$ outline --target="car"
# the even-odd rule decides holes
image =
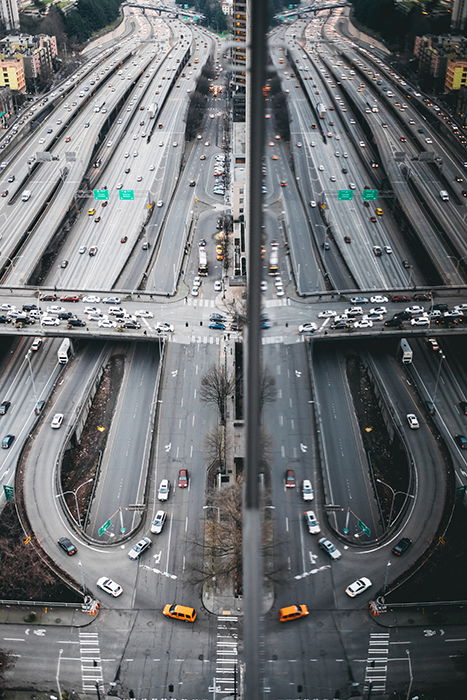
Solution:
[[[136,311],[135,310],[134,314],[136,317],[147,318],[153,318],[153,312],[150,311],[145,309],[141,309]]]
[[[106,297],[102,299],[102,303],[109,304],[120,304],[121,300],[121,298],[117,296],[112,296],[110,297]],[[98,302],[100,298],[96,297],[93,297],[95,298],[88,297],[90,298],[84,298],[83,301],[89,301],[92,299]]]
[[[293,469],[287,469],[285,473],[285,488],[295,488],[296,484],[295,475],[295,473]]]
[[[2,190],[1,197],[7,197],[9,193],[9,191],[8,190],[4,190],[3,192]]]
[[[393,252],[393,251],[391,247],[392,246],[386,245],[383,248],[385,253],[388,254],[392,254]]]
[[[465,450],[463,449],[467,449],[467,439],[464,435],[458,434],[454,437],[456,443],[460,449]],[[3,443],[2,446],[3,448]]]
[[[60,267],[63,269],[64,269],[68,266],[69,262],[69,261],[65,259],[60,263]]]
[[[86,323],[84,320],[77,318],[69,318],[68,321],[68,326],[69,328],[76,327],[86,327]]]
[[[371,221],[369,222],[375,223],[377,222],[377,218],[375,216],[371,216],[369,220]],[[379,247],[380,246],[375,246],[374,245],[373,250],[375,253],[375,248],[379,248],[381,250]]]
[[[279,622],[285,622],[295,620],[309,615],[309,610],[307,605],[301,604],[296,604],[284,607],[279,610]]]
[[[87,213],[89,215],[87,216],[92,216],[96,213],[96,209],[94,208],[90,208],[92,209],[89,209]]]
[[[167,617],[168,617],[182,621],[191,623],[195,622],[197,616],[196,612],[194,608],[174,603],[163,606],[162,614]]]
[[[112,328],[116,327],[116,322],[113,321],[107,318],[100,318],[98,321],[98,327],[103,328]],[[89,318],[91,319],[89,320],[97,320],[93,317],[98,315],[96,314],[90,314]]]
[[[333,175],[330,176],[330,181],[335,182],[336,182],[336,177]]]
[[[310,501],[314,499],[314,493],[312,485],[310,480],[306,479],[305,478],[302,482],[301,491],[302,495],[302,499],[305,501]]]
[[[367,147],[366,146],[365,142],[361,141],[359,142],[359,146],[363,148],[363,147]]]
[[[13,174],[9,176],[7,180],[8,183],[11,183],[15,181],[15,174],[14,176]]]
[[[315,208],[317,205],[315,200],[311,200],[310,202],[310,206],[313,208]]]
[[[170,493],[170,482],[166,479],[162,479],[159,486],[157,497],[159,501],[167,501],[169,497]]]
[[[427,343],[432,350],[437,351],[440,349],[439,346],[438,342],[436,338],[428,338],[427,341]]]
[[[105,577],[100,577],[96,583],[99,588],[110,595],[114,597],[120,596],[123,592],[123,588],[113,580]]]
[[[69,556],[75,555],[78,551],[76,546],[72,543],[70,539],[66,537],[61,537],[57,542],[58,546]]]
[[[318,168],[318,170],[323,171],[324,171],[324,165],[319,165]]]
[[[463,400],[461,401],[460,401],[458,405],[460,410],[462,414],[467,415],[467,401]]]
[[[351,242],[351,237],[349,235],[345,235],[344,238],[344,242],[348,244],[352,243]]]
[[[422,307],[418,305],[413,305],[405,308],[405,312],[406,312],[412,315],[419,315],[424,313],[425,309]]]
[[[418,419],[415,414],[407,414],[406,417],[408,424],[411,429],[417,429],[420,427]]]
[[[414,326],[429,326],[430,324],[430,319],[426,316],[422,316],[420,317],[416,317],[411,319],[411,325]]]
[[[3,400],[0,405],[0,415],[5,415],[7,412],[11,404],[11,402],[7,400]]]
[[[4,449],[9,449],[13,443],[15,439],[15,435],[11,434],[7,434],[2,440],[1,447]]]
[[[317,324],[313,322],[307,322],[305,323],[300,325],[298,328],[299,333],[311,333],[317,330]]]
[[[64,295],[60,297],[60,301],[63,302],[79,302],[82,298],[78,295]]]
[[[174,331],[174,327],[173,325],[166,322],[159,322],[155,325],[155,329],[158,333],[163,332],[172,332]]]
[[[406,295],[393,295],[391,298],[391,302],[399,303],[402,302],[406,302],[410,301],[410,296]]]
[[[324,537],[323,537],[318,540],[319,546],[332,558],[330,559],[336,560],[340,558],[341,554],[340,552],[331,541]]]
[[[310,510],[304,512],[304,517],[306,525],[310,534],[317,534],[321,532],[320,527],[315,515],[314,511]]]
[[[188,470],[184,468],[183,468],[179,470],[178,479],[178,487],[181,488],[187,488],[189,484],[189,481]]]
[[[201,154],[199,158],[201,160],[206,160],[206,156],[205,154]]]
[[[47,307],[47,313],[50,314],[58,314],[62,312],[64,312],[67,310],[62,306],[52,305]]]
[[[68,136],[65,138],[65,142],[67,143],[71,142],[71,138],[72,137]]]
[[[158,200],[156,204],[157,207],[159,208],[163,206],[163,200]]]
[[[358,306],[353,306],[355,307],[349,307],[343,310],[342,316],[346,318],[349,317],[354,317],[359,315],[363,315],[363,311],[362,307]],[[338,318],[337,316],[336,319]]]
[[[394,555],[399,556],[403,555],[411,546],[412,542],[408,537],[405,537],[400,539],[398,543],[393,547],[391,551]]]
[[[46,326],[56,326],[60,325],[60,321],[58,318],[50,316],[42,316],[41,321],[41,325]]]
[[[152,540],[148,537],[144,537],[136,543],[128,553],[128,557],[132,560],[138,559],[146,550],[150,548],[152,544]]]
[[[370,588],[372,584],[371,580],[365,577],[362,577],[351,584],[345,589],[345,593],[350,597],[355,597]]]
[[[431,301],[431,297],[432,298],[430,293],[417,293],[413,295],[413,300],[416,301]],[[438,308],[440,306],[435,304],[434,308]]]
[[[369,299],[365,297],[357,296],[355,297],[351,297],[350,301],[351,301],[352,304],[361,304],[368,303],[369,301]]]
[[[222,330],[226,330],[226,328],[225,323],[223,323],[219,321],[214,321],[209,324],[209,328],[211,329]]]
[[[59,429],[61,427],[64,417],[65,416],[61,413],[56,413],[53,417],[53,418],[51,422],[51,428],[55,429]]]
[[[199,297],[199,288],[196,286],[194,286],[191,290],[191,296],[197,297],[198,295]]]
[[[336,311],[332,310],[324,310],[320,312],[319,311],[318,317],[321,318],[332,318],[336,316]]]
[[[102,299],[98,296],[92,295],[87,295],[82,298],[82,301],[88,303],[99,303],[101,300]]]
[[[152,521],[150,529],[151,533],[156,534],[160,534],[162,531],[167,519],[167,513],[162,510],[158,510],[153,521]]]
[[[389,301],[388,297],[381,295],[377,295],[370,297],[370,299],[371,303],[375,303],[380,304],[386,303]]]
[[[401,264],[406,269],[410,269],[412,266],[410,262],[408,260],[404,259]]]
[[[216,280],[214,283],[214,291],[218,292],[222,291],[222,281],[220,280]]]
[[[124,244],[125,243],[127,242],[128,238],[128,236],[124,235],[126,236],[124,236],[120,239],[120,243]]]
[[[373,322],[371,319],[367,318],[363,318],[360,320],[358,320],[353,323],[354,328],[363,328],[361,329],[368,328],[372,328],[373,326]]]

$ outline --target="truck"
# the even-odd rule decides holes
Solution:
[[[207,252],[204,246],[199,246],[199,259],[198,274],[201,276],[207,276],[208,274]]]
[[[317,112],[320,119],[324,119],[326,115],[327,111],[325,106],[323,103],[319,103],[317,106]]]
[[[156,105],[155,103],[151,103],[148,108],[148,114],[150,119],[154,119],[156,115]]]
[[[449,195],[447,191],[445,190],[440,190],[439,194],[441,199],[444,201],[449,201]]]
[[[413,359],[413,352],[408,342],[405,338],[400,338],[399,348],[402,364],[408,364],[412,363]]]
[[[24,202],[28,201],[30,199],[31,195],[31,191],[29,190],[24,190],[21,195],[21,200]]]
[[[271,242],[271,250],[269,258],[269,275],[277,275],[279,272],[279,244],[276,242]]]
[[[58,350],[57,357],[58,355],[58,363],[63,365],[68,363],[69,359],[69,355],[71,343],[69,338],[64,338]]]

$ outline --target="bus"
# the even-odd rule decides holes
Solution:
[[[269,258],[269,275],[275,275],[279,273],[279,244],[276,242],[271,242],[271,250]]]
[[[323,103],[319,103],[317,106],[317,112],[320,119],[324,119],[326,115],[327,111],[325,106]]]
[[[401,359],[403,364],[408,364],[412,363],[413,357],[413,352],[408,342],[405,338],[401,338],[399,346],[400,353]]]
[[[71,344],[69,338],[64,338],[58,350],[57,357],[58,355],[58,364],[67,364],[69,359],[69,353]]]

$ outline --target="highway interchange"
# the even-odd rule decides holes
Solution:
[[[89,628],[46,628],[47,646],[18,626],[2,625],[3,646],[16,656],[6,678],[12,687],[57,687],[83,694],[117,688],[120,697],[190,699],[231,696],[242,675],[241,615],[225,607],[225,615],[215,615],[190,574],[207,515],[205,435],[217,424],[214,407],[200,400],[200,380],[211,366],[229,362],[242,333],[231,328],[229,277],[215,254],[216,219],[229,211],[229,200],[213,194],[215,157],[226,146],[224,128],[228,100],[210,97],[200,137],[185,144],[184,121],[188,98],[207,58],[211,55],[219,83],[222,79],[222,42],[201,27],[134,9],[125,9],[125,31],[118,42],[102,40],[73,77],[28,108],[37,120],[35,129],[26,116],[3,151],[0,214],[2,287],[0,294],[3,346],[0,399],[12,401],[2,420],[3,434],[15,434],[14,444],[1,455],[2,484],[15,485],[17,462],[21,462],[25,508],[37,543],[59,570],[101,601],[102,609]],[[465,650],[465,628],[451,628],[448,635],[427,636],[422,628],[377,627],[366,606],[417,562],[438,534],[444,508],[454,498],[444,465],[448,453],[456,487],[467,484],[467,463],[453,436],[467,433],[459,402],[467,398],[462,324],[436,325],[435,303],[446,303],[450,309],[465,303],[465,214],[462,152],[455,140],[443,137],[425,117],[426,104],[388,67],[381,52],[360,47],[339,32],[341,10],[299,20],[271,32],[271,57],[288,98],[292,140],[284,144],[266,120],[266,238],[264,309],[271,325],[263,334],[263,362],[276,380],[277,398],[264,406],[264,423],[270,443],[270,508],[274,531],[274,563],[282,573],[264,610],[265,685],[272,698],[346,698],[352,683],[375,696],[407,688],[411,673],[421,689],[443,682]],[[103,367],[115,356],[123,358],[125,369],[84,533],[67,513],[60,495],[59,467],[66,447],[83,419]],[[393,513],[396,526],[386,533],[346,369],[349,355],[358,356],[382,394],[389,421],[412,464],[410,489]],[[331,561],[304,527],[300,483],[310,478],[316,494],[312,505],[323,531],[343,553],[340,562]],[[150,524],[161,505],[156,496],[162,478],[172,481],[167,523],[161,535],[150,535]],[[163,606],[174,601],[196,607],[197,623],[188,626],[161,616]],[[306,620],[279,626],[278,608],[296,602],[306,603],[312,612]],[[335,319],[318,316],[326,309],[340,315],[360,296],[362,309],[344,328],[331,329]],[[286,295],[280,298],[267,264],[274,240],[280,243],[280,272]],[[206,239],[210,273],[193,295],[201,239]],[[73,312],[86,326],[45,325],[39,317],[59,318],[54,306]],[[370,578],[374,586],[354,600],[344,594],[347,585],[363,575]],[[392,315],[416,304],[423,307],[398,329],[383,325]],[[136,562],[128,560],[128,551],[144,534],[152,537],[153,547]],[[56,362],[61,337],[73,337],[73,358],[65,369]],[[24,304],[36,304],[35,324],[18,328],[14,317]],[[101,575],[119,582],[124,592],[114,599],[95,586]],[[415,361],[403,367],[397,351],[401,335],[409,338]],[[413,547],[399,560],[390,551],[402,535],[410,537]],[[65,534],[78,546],[77,556],[67,558],[56,544]],[[365,207],[360,196],[365,185],[381,191],[381,198]],[[365,329],[354,325],[370,308],[385,308]],[[226,330],[209,328],[212,312],[226,315]],[[176,488],[178,469],[189,468],[189,488]],[[284,488],[285,469],[295,469],[296,488]],[[49,428],[56,412],[65,414],[60,431]],[[417,414],[421,429],[409,430],[406,414]],[[108,190],[110,200],[93,200],[91,189]],[[337,190],[351,188],[353,200],[337,201]],[[94,651],[92,668],[83,651],[91,638]],[[40,351],[31,352],[31,338],[44,338]],[[299,333],[300,324],[317,323],[315,332]],[[120,188],[134,191],[134,200],[119,199]],[[40,417],[33,411],[38,399],[47,401]],[[411,325],[411,318],[429,319],[424,327]],[[317,104],[327,105],[326,118],[319,119]],[[376,669],[371,649],[382,647]],[[391,300],[402,293],[412,298],[404,303]],[[60,301],[66,295],[79,295],[79,302]],[[436,404],[434,417],[427,412],[426,401]],[[449,190],[449,202],[439,199],[441,189]],[[358,520],[369,528],[370,537],[362,533]],[[97,534],[108,518],[112,526]],[[436,335],[439,349],[427,340]],[[122,328],[128,318],[136,327]],[[127,506],[144,503],[144,510]]]

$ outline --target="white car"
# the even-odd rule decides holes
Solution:
[[[302,494],[302,499],[305,501],[310,501],[314,499],[314,493],[312,485],[310,480],[306,479],[305,478],[302,482],[302,486],[301,490]]]
[[[360,147],[365,148],[363,147],[367,147],[366,146],[365,142],[361,141],[359,143]]]
[[[389,301],[388,297],[381,295],[377,295],[370,297],[370,299],[371,303],[375,303],[380,304],[386,303]]]
[[[138,559],[145,551],[151,547],[152,543],[151,539],[148,537],[144,537],[136,543],[128,553],[128,557],[132,560]]]
[[[214,291],[218,292],[222,291],[222,281],[220,280],[216,280],[214,283]]]
[[[332,318],[336,316],[336,311],[332,310],[322,310],[318,315],[319,318]]]
[[[160,333],[161,332],[172,332],[174,331],[174,327],[173,325],[166,322],[158,322],[155,326],[155,330]]]
[[[362,318],[362,320],[369,320],[373,322],[376,321],[381,321],[385,320],[383,314],[370,311],[369,313],[365,314]]]
[[[407,414],[406,417],[408,424],[411,429],[417,429],[420,427],[419,422],[415,414]]]
[[[56,326],[60,325],[60,321],[58,318],[49,316],[43,316],[41,319],[41,325],[48,326]]]
[[[191,296],[195,297],[199,296],[199,288],[195,286],[191,289]]]
[[[353,324],[355,328],[363,328],[361,329],[368,328],[372,328],[373,326],[373,321],[367,318],[361,318],[363,319],[354,322],[354,324]]]
[[[384,251],[388,254],[392,254],[393,252],[391,246],[387,245],[384,246]]]
[[[116,327],[116,323],[113,321],[107,318],[101,318],[98,322],[98,326],[102,328],[112,328]]]
[[[164,510],[160,510],[156,512],[154,520],[152,521],[150,529],[152,534],[159,534],[161,533],[167,518],[167,514]]]
[[[158,200],[156,206],[159,208],[163,206],[163,200]]]
[[[345,593],[350,597],[355,597],[363,592],[369,588],[372,584],[371,580],[365,577],[361,577],[363,578],[357,580],[351,584],[345,589]]]
[[[66,311],[65,307],[57,306],[52,305],[52,306],[47,307],[47,313],[50,314],[58,314]]]
[[[427,316],[424,316],[420,317],[416,317],[412,319],[411,320],[411,325],[414,326],[429,326],[430,324],[430,320]]]
[[[372,314],[383,314],[387,313],[387,311],[386,307],[382,306],[378,306],[376,307],[370,308],[369,313]]]
[[[260,284],[261,291],[263,292],[267,291],[268,286],[266,281],[264,280],[262,280]]]
[[[416,315],[424,314],[425,310],[424,308],[420,306],[414,305],[415,306],[410,306],[405,308],[405,311],[411,314]]]
[[[89,295],[82,298],[83,302],[90,303],[99,303],[101,299],[100,298],[99,296]]]
[[[106,297],[102,299],[102,302],[108,304],[118,304],[121,302],[121,298],[117,296],[113,296],[111,297]],[[98,298],[94,298],[94,299],[98,301]],[[85,298],[84,301],[88,300],[90,300]]]
[[[314,511],[304,511],[304,517],[306,525],[310,534],[318,534],[321,532],[320,527],[315,515]]]
[[[63,421],[64,415],[61,413],[56,413],[53,417],[53,418],[51,422],[51,428],[55,429],[59,429],[61,426]]]
[[[162,479],[159,486],[157,497],[159,501],[167,501],[169,497],[170,491],[170,482],[166,479]]]
[[[359,315],[363,315],[363,310],[361,306],[355,306],[353,307],[349,307],[345,309],[344,308],[343,315],[345,315],[351,317]]]
[[[301,324],[298,328],[299,333],[311,333],[317,330],[317,324],[313,322],[306,322],[308,323]]]
[[[310,206],[313,208],[315,208],[317,205],[315,200],[311,200],[310,202]]]
[[[114,597],[117,597],[121,595],[123,591],[122,587],[111,579],[104,577],[98,579],[96,585],[102,590]]]
[[[195,276],[193,280],[193,287],[200,287],[202,283],[201,277],[199,276]]]
[[[134,316],[139,317],[149,318],[153,318],[153,313],[150,311],[142,309],[143,310],[138,310],[134,312]]]
[[[323,171],[324,171],[324,167],[323,165],[319,165],[318,168],[318,170]]]
[[[285,292],[282,286],[277,286],[275,292],[276,290],[276,295],[279,297],[283,297],[285,294]]]

